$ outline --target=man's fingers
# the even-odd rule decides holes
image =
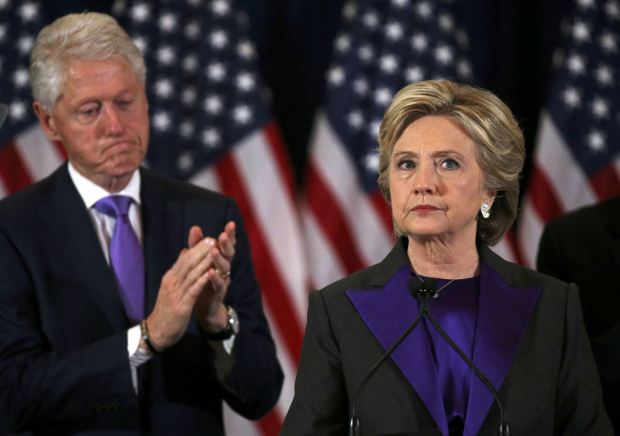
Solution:
[[[188,247],[193,247],[204,238],[203,232],[199,226],[192,226],[188,234]]]

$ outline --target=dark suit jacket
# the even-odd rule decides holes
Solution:
[[[620,197],[588,207],[564,216],[548,224],[545,229],[540,244],[537,265],[540,271],[578,285],[580,289],[585,324],[589,334],[594,356],[599,370],[605,404],[616,433],[620,435]]]
[[[86,207],[70,179],[66,163],[48,178],[0,202],[0,414],[13,431],[30,431],[43,434],[89,432],[120,434],[148,430],[163,434],[223,434],[221,403],[223,399],[236,411],[252,419],[264,414],[275,404],[281,388],[282,374],[268,326],[262,310],[260,294],[251,263],[248,242],[236,206],[232,200],[196,187],[167,179],[142,168],[141,196],[146,277],[146,314],[150,313],[155,303],[161,279],[185,245],[190,225],[200,225],[206,235],[217,236],[229,219],[237,223],[237,244],[232,266],[232,281],[226,299],[239,313],[241,329],[235,340],[232,369],[224,380],[219,380],[214,363],[214,351],[193,319],[187,332],[178,343],[140,368],[139,396],[135,395],[131,382],[127,348],[127,330],[130,326],[117,290],[113,273],[106,262]]]
[[[504,261],[486,247],[481,245],[481,282],[473,361],[497,389],[513,435],[589,434],[594,435],[610,435],[611,428],[602,404],[599,382],[582,320],[577,288],[552,278]],[[293,402],[285,420],[283,435],[345,435],[350,410],[362,380],[381,355],[412,322],[418,313],[418,302],[410,293],[407,283],[413,277],[406,252],[406,240],[401,240],[382,262],[311,294],[309,302],[308,320]],[[431,354],[426,342],[424,327],[413,331],[395,352],[376,372],[366,387],[359,406],[362,434],[447,434],[447,422]],[[478,379],[472,376],[464,435],[497,435],[500,422],[498,408],[489,392]]]

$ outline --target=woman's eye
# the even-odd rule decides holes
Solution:
[[[398,162],[398,167],[399,169],[408,170],[415,168],[415,165],[413,161],[409,159],[404,159]]]
[[[457,161],[456,161],[453,159],[446,159],[440,162],[440,166],[445,169],[455,169],[459,167],[460,166]]]

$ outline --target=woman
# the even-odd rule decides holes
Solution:
[[[502,419],[492,393],[442,337],[426,316],[369,378],[361,395],[360,386],[370,369],[412,324],[424,305],[437,324],[451,337],[498,393],[511,434],[613,434],[602,404],[599,382],[583,325],[577,287],[502,260],[486,246],[497,242],[513,222],[517,212],[519,178],[524,158],[523,136],[511,112],[497,97],[486,91],[447,81],[425,81],[407,86],[396,95],[382,121],[379,137],[379,185],[391,208],[395,231],[400,239],[383,261],[310,295],[307,327],[293,402],[284,423],[283,435],[346,434],[354,402],[362,434],[432,434],[497,435]],[[421,288],[431,292],[435,298],[428,298]]]

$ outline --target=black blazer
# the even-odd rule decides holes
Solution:
[[[602,404],[599,382],[582,320],[577,288],[552,278],[504,261],[486,247],[481,245],[481,283],[473,360],[497,389],[513,435],[589,434],[598,436],[611,434],[611,428]],[[419,306],[406,285],[412,276],[406,251],[406,239],[402,239],[382,262],[311,294],[309,301],[308,320],[293,402],[285,420],[283,435],[340,435],[346,432],[351,406],[363,378],[385,350],[415,318]],[[431,357],[425,346],[424,329],[419,327],[404,341],[391,358],[380,367],[367,386],[360,403],[359,413],[363,435],[378,434],[447,434],[447,422]],[[497,435],[501,417],[492,396],[476,378],[472,377],[464,435]]]
[[[225,399],[233,409],[249,418],[256,418],[266,413],[278,399],[283,377],[268,326],[262,310],[260,294],[250,259],[248,242],[236,205],[228,198],[187,184],[173,181],[141,168],[141,195],[146,277],[146,313],[150,313],[155,303],[161,279],[186,243],[188,230],[193,225],[200,225],[206,235],[217,236],[229,219],[237,223],[237,244],[232,266],[232,280],[226,300],[239,313],[241,330],[235,340],[232,369],[225,380],[218,379],[213,350],[193,319],[183,338],[172,347],[140,368],[139,397],[133,391],[127,349],[127,330],[130,326],[117,290],[113,273],[106,262],[86,208],[70,178],[66,163],[48,178],[0,202],[0,415],[14,431],[29,431],[42,434],[92,432],[119,434],[149,430],[156,434],[223,434],[221,401]]]
[[[594,356],[599,370],[605,404],[616,433],[620,435],[620,197],[584,208],[551,222],[546,226],[541,239],[537,262],[538,270],[579,286],[585,324],[589,334]]]

